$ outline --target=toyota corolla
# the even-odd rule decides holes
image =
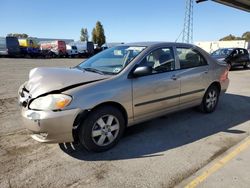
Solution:
[[[31,131],[31,136],[39,142],[52,143],[79,142],[88,150],[97,152],[107,150],[114,146],[120,139],[126,127],[176,111],[197,106],[205,113],[210,113],[215,110],[219,100],[220,95],[226,91],[229,83],[228,74],[229,67],[225,64],[219,63],[203,50],[193,45],[177,43],[151,42],[125,44],[105,50],[73,68],[36,68],[30,71],[29,80],[22,85],[19,90],[19,102],[21,106],[21,111],[25,127]]]

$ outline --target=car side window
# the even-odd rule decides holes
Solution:
[[[240,50],[240,51],[242,55],[247,55],[247,50],[243,49]]]
[[[158,73],[171,71],[175,69],[175,61],[173,49],[169,47],[170,48],[161,48],[153,51],[143,59],[140,65],[143,66],[149,66],[153,68],[152,74]]]
[[[201,66],[207,65],[207,61],[206,60],[197,50],[190,48],[181,48],[177,47],[177,52],[180,64],[180,68],[183,69],[196,67]]]
[[[232,53],[232,56],[235,57],[238,55],[238,50],[234,50]]]

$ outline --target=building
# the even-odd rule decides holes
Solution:
[[[195,46],[196,45],[203,49],[209,53],[210,53],[220,48],[244,48],[250,50],[250,42],[246,42],[245,40],[235,40],[233,41],[215,41],[199,42],[195,42]]]

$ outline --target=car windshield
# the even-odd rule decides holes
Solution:
[[[230,55],[233,50],[234,49],[219,49],[215,51],[210,55],[215,56],[226,56]]]
[[[90,71],[105,74],[117,74],[123,70],[131,61],[143,51],[146,47],[132,46],[117,46],[112,48],[104,50],[104,51],[94,56],[78,65],[77,68],[87,70],[85,71]]]

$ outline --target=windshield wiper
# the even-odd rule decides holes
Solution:
[[[81,68],[84,69],[86,71],[92,72],[104,75],[104,72],[101,71],[93,68]]]

